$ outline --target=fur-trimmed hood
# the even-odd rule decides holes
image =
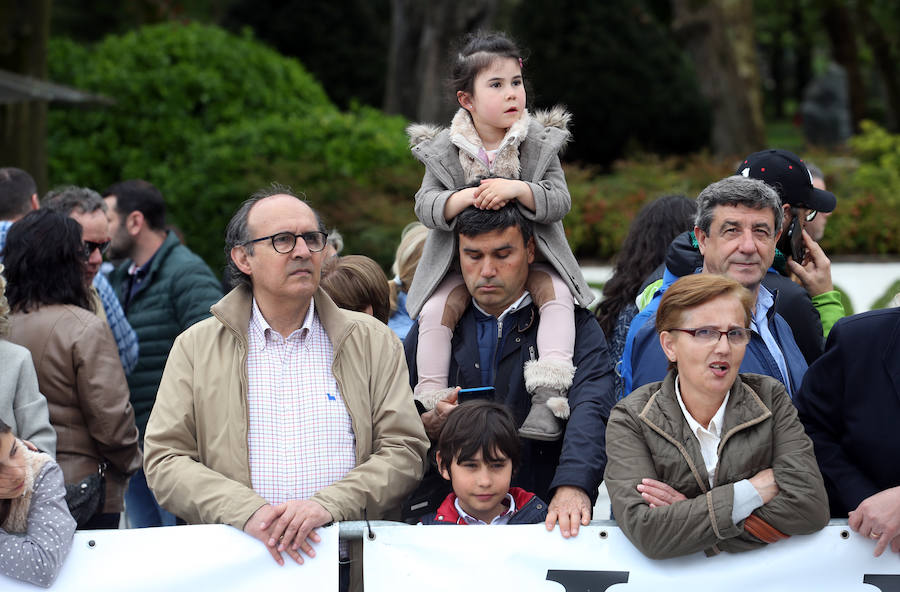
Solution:
[[[563,105],[557,105],[549,109],[536,111],[531,115],[533,119],[543,126],[556,128],[565,131],[567,135],[566,143],[571,140],[571,133],[569,129],[572,120],[572,116]],[[406,129],[410,147],[414,147],[426,141],[433,140],[436,136],[447,128],[439,125],[424,123],[411,123]]]

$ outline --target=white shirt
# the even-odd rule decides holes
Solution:
[[[715,477],[718,461],[718,447],[720,443],[725,411],[730,395],[729,391],[707,427],[702,426],[687,410],[680,393],[680,379],[676,378],[675,383],[676,398],[686,420],[700,446],[702,456],[707,470],[710,488],[715,487]],[[757,508],[763,505],[762,498],[749,480],[745,479],[734,483],[732,521],[736,524],[747,517]]]

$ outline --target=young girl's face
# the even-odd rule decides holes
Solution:
[[[15,438],[11,432],[0,434],[0,499],[11,499],[19,496],[23,493],[25,482],[25,459],[22,451],[23,447],[22,443]]]
[[[504,502],[510,487],[512,472],[512,462],[507,456],[498,451],[493,452],[494,460],[484,460],[482,452],[478,451],[474,457],[463,460],[455,458],[450,466],[449,470],[442,469],[442,477],[449,480],[463,510],[471,516],[490,524],[492,520],[506,510]]]
[[[508,128],[520,118],[525,107],[526,95],[519,61],[513,58],[497,58],[475,76],[472,94],[462,91],[457,92],[458,100],[462,107],[468,110],[472,117],[475,127],[482,139],[500,134],[501,138]]]

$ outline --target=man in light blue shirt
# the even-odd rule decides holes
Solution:
[[[753,331],[740,371],[767,375],[780,380],[791,395],[798,389],[807,368],[806,362],[794,339],[791,329],[780,315],[775,312],[774,302],[776,297],[761,284],[775,257],[775,245],[781,232],[783,213],[777,192],[761,181],[740,176],[733,176],[714,183],[703,190],[698,197],[698,212],[694,231],[704,262],[702,272],[725,275],[739,282],[751,291],[756,300],[751,326]],[[668,362],[659,344],[654,315],[637,331],[632,352],[633,388],[665,378]]]

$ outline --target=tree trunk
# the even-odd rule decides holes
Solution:
[[[715,154],[741,156],[765,147],[765,135],[760,82],[754,38],[752,2],[737,0],[672,0],[673,12],[672,28],[687,51],[695,66],[702,93],[709,101],[713,116],[712,147]]]
[[[833,57],[845,70],[847,75],[851,115],[854,132],[858,131],[860,121],[866,117],[866,100],[865,87],[862,76],[856,40],[856,32],[852,14],[842,0],[828,0],[823,9],[823,22],[831,42]]]
[[[804,7],[800,1],[794,0],[791,6],[791,29],[796,40],[794,47],[795,54],[793,98],[798,106],[803,102],[805,89],[812,78],[812,54],[813,42],[804,15]]]
[[[495,17],[497,0],[478,0],[467,2],[440,0],[421,2],[417,0],[392,0],[392,19],[384,107],[387,112],[401,114],[416,121],[446,122],[455,110],[455,106],[443,83],[448,75],[452,44],[467,32],[490,27]]]
[[[7,0],[0,3],[0,68],[40,79],[47,79],[47,43],[49,35],[51,2],[47,0]],[[41,192],[48,188],[47,172],[46,135],[47,101],[27,101],[0,106],[0,166],[14,166],[27,171],[34,178]]]
[[[861,28],[875,59],[875,63],[883,82],[885,89],[888,120],[888,129],[894,132],[900,131],[900,76],[896,66],[897,60],[892,54],[891,47],[884,30],[873,17],[869,0],[857,0],[857,14]]]

